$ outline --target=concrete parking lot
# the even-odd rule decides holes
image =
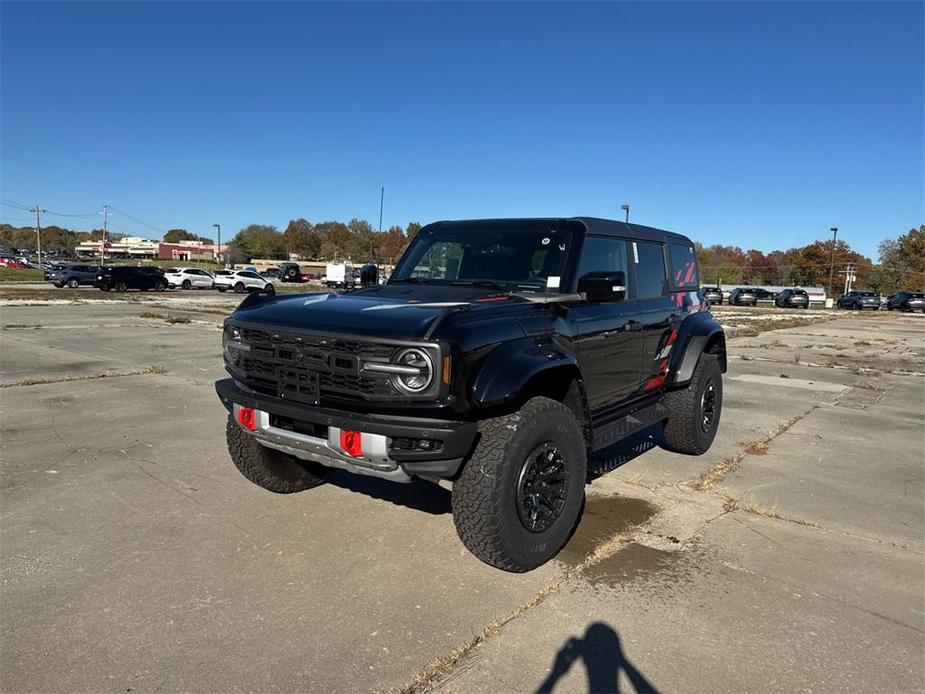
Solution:
[[[1,690],[5,692],[145,691],[629,691],[925,691],[925,317],[918,315],[756,311],[722,308],[716,314],[733,329],[720,434],[709,454],[692,459],[657,448],[658,431],[649,431],[596,457],[585,517],[562,557],[529,574],[513,576],[482,565],[455,538],[448,490],[424,482],[402,485],[336,473],[330,485],[293,496],[277,496],[251,485],[233,468],[224,446],[225,413],[211,385],[223,375],[219,325],[240,297],[201,291],[132,296],[132,302],[104,299],[90,289],[62,295],[63,305],[21,288],[0,305],[0,466]],[[804,324],[767,331],[770,318]]]

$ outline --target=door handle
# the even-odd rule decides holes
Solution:
[[[633,320],[629,320],[626,325],[626,331],[631,332],[636,332],[642,330],[643,326],[641,322]]]

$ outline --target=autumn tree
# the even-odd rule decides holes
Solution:
[[[286,250],[282,235],[275,226],[252,224],[239,231],[230,243],[236,253],[249,259],[256,257],[280,259],[286,257]]]
[[[288,253],[295,254],[307,259],[316,259],[320,253],[322,241],[312,224],[303,218],[291,220],[283,234],[284,243]]]
[[[383,260],[393,264],[398,258],[404,249],[406,241],[405,234],[401,227],[396,225],[391,227],[385,232],[384,232],[380,241],[380,250]]]

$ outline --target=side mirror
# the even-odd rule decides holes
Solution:
[[[577,291],[586,296],[587,301],[597,303],[616,302],[623,301],[626,296],[626,284],[625,273],[621,271],[611,272],[592,272],[581,277],[578,282]]]

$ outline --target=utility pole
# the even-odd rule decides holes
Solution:
[[[105,247],[107,231],[108,220],[109,212],[109,205],[104,205],[104,213],[103,211],[104,219],[103,230],[101,246],[101,266],[105,264]]]
[[[38,263],[40,267],[42,263],[41,250],[41,233],[40,214],[48,211],[41,208],[37,202],[35,207],[30,210],[36,214],[36,225],[37,245]]]
[[[833,282],[834,274],[834,261],[836,245],[836,241],[838,228],[836,227],[831,227],[830,230],[833,234],[832,251],[830,261],[830,267],[829,288],[834,294],[834,286]]]
[[[217,228],[218,244],[217,259],[221,265],[222,254],[221,249],[222,249],[221,238],[221,224],[213,224],[213,227]],[[221,266],[224,267],[223,263]]]
[[[380,208],[379,222],[379,226],[378,230],[381,234],[382,230],[383,208],[384,204],[384,185],[381,189]]]

